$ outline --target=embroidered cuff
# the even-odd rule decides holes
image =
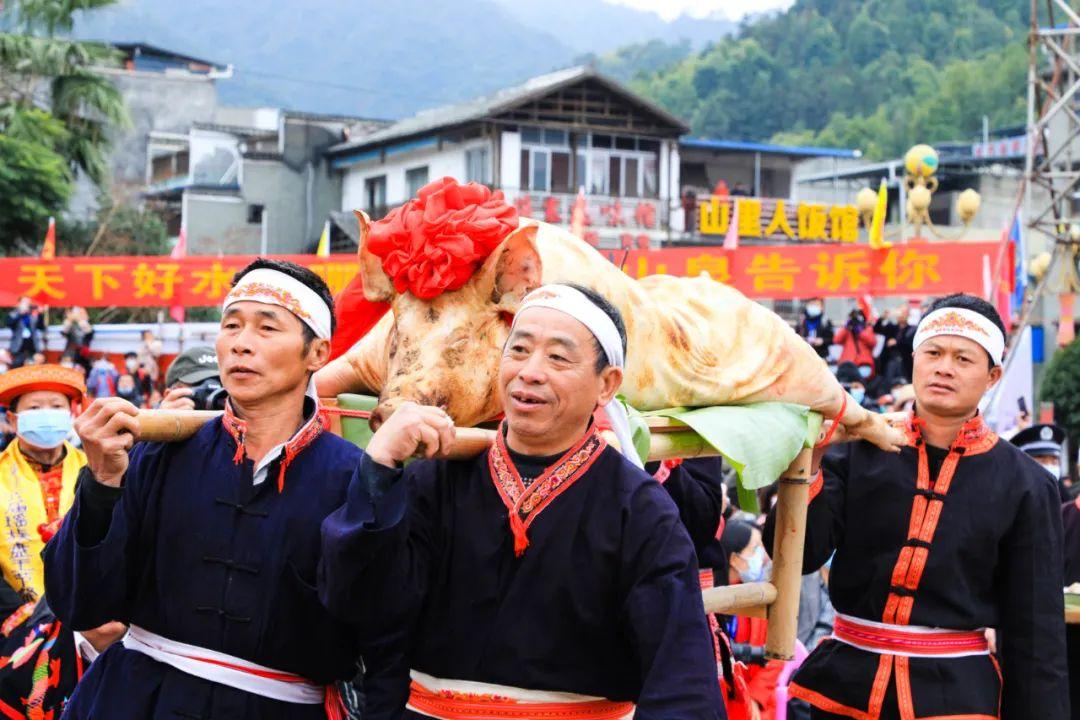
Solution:
[[[810,485],[809,490],[808,502],[812,502],[822,490],[824,484],[823,477],[823,473],[820,469]]]

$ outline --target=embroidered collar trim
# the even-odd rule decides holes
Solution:
[[[318,438],[325,428],[324,416],[320,411],[319,404],[316,397],[314,411],[301,427],[284,445],[281,451],[283,456],[280,465],[277,482],[278,492],[283,492],[286,469],[295,457]],[[243,462],[246,452],[244,441],[247,429],[247,422],[236,416],[232,408],[231,402],[227,400],[222,420],[223,425],[236,444],[236,449],[233,459],[235,465]]]
[[[514,537],[515,557],[521,557],[528,546],[527,530],[539,514],[586,473],[607,446],[606,442],[593,425],[581,440],[539,476],[526,488],[511,458],[504,439],[505,421],[496,433],[496,441],[488,453],[489,470],[496,488],[508,511],[511,531]]]

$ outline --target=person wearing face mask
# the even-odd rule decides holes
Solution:
[[[126,400],[136,407],[141,407],[143,403],[143,397],[140,391],[134,376],[130,374],[122,374],[117,381],[116,390],[116,397]]]
[[[838,363],[852,362],[861,367],[868,366],[872,376],[874,359],[873,353],[876,345],[876,335],[872,326],[867,323],[865,315],[861,309],[852,310],[844,327],[837,330],[834,337],[834,342],[842,347]]]
[[[1067,433],[1059,426],[1051,424],[1037,424],[1022,430],[1013,435],[1010,442],[1018,447],[1048,471],[1058,483],[1062,502],[1071,502],[1071,497],[1066,484],[1069,480],[1069,468],[1066,460],[1068,456],[1067,447]]]
[[[73,369],[55,365],[24,366],[0,375],[0,405],[6,405],[8,422],[15,428],[16,438],[0,455],[0,506],[6,513],[4,532],[0,532],[0,569],[6,582],[24,602],[36,600],[44,591],[41,551],[72,502],[77,475],[87,461],[85,455],[66,441],[72,430],[72,404],[81,403],[85,390],[81,375]],[[14,608],[0,606],[0,613]]]
[[[125,354],[125,370],[135,381],[137,394],[144,398],[149,396],[154,388],[154,380],[135,352],[129,352]]]
[[[826,359],[829,353],[829,349],[833,343],[835,330],[830,320],[823,315],[824,300],[820,298],[813,298],[805,305],[803,314],[796,329],[797,333],[807,341],[815,350],[821,358]]]
[[[764,663],[755,663],[743,657],[742,648],[762,648],[766,642],[767,622],[764,618],[734,616],[725,619],[724,627],[733,644],[736,658],[748,662],[745,675],[750,697],[757,706],[758,716],[764,720],[772,719],[775,714],[775,691],[779,674],[783,668],[783,663],[775,660]],[[720,539],[720,543],[728,559],[729,585],[767,581],[771,573],[771,563],[764,546],[760,529],[747,522],[738,520],[728,523]]]
[[[56,717],[60,714],[87,666],[107,647],[124,633],[126,626],[113,621],[80,633],[61,623],[44,600],[42,549],[56,532],[65,513],[72,505],[78,472],[88,463],[85,455],[66,440],[72,430],[72,406],[81,404],[85,391],[81,372],[61,365],[35,365],[12,370],[0,376],[0,405],[7,405],[9,422],[16,427],[17,437],[0,455],[0,507],[5,508],[4,532],[0,533],[0,567],[4,579],[0,584],[0,617],[4,618],[0,640],[0,707],[7,717]]]

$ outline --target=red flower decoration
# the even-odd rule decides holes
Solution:
[[[428,184],[420,189],[416,198],[393,210],[384,219],[372,224],[366,249],[382,259],[382,265],[398,293],[409,292],[420,299],[430,299],[445,291],[452,291],[461,288],[507,235],[518,226],[518,211],[506,202],[502,193],[477,183],[460,184],[454,179],[447,177]]]

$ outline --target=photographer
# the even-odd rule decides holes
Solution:
[[[43,315],[39,307],[31,302],[29,297],[24,296],[19,299],[17,307],[9,315],[7,325],[12,334],[9,349],[12,356],[12,367],[20,367],[45,347],[44,339],[46,327]]]
[[[89,372],[91,365],[89,347],[93,339],[94,331],[87,312],[83,307],[74,306],[67,312],[62,326],[61,333],[65,340],[65,345],[62,355],[71,357]]]
[[[166,391],[160,407],[164,409],[223,409],[226,396],[221,384],[215,348],[202,346],[191,348],[180,354],[174,359],[166,374]]]
[[[844,327],[837,330],[834,337],[834,343],[843,347],[838,363],[853,362],[856,366],[874,365],[874,351],[876,344],[876,335],[872,326],[868,324],[865,316],[862,310],[857,308],[852,310]],[[863,379],[868,380],[872,372]]]

